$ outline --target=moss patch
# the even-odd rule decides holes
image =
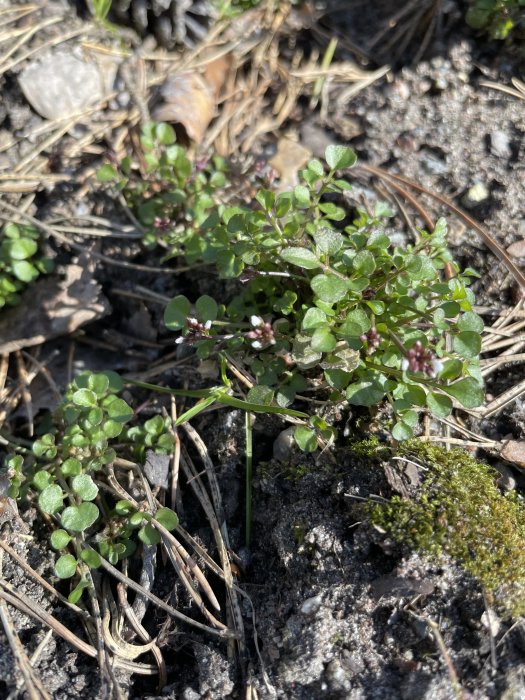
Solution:
[[[438,556],[445,553],[451,556],[466,570],[478,579],[486,593],[501,610],[514,617],[525,614],[525,504],[522,497],[515,492],[503,495],[496,486],[496,471],[460,450],[447,451],[439,447],[411,440],[399,448],[398,453],[420,461],[426,469],[420,497],[416,500],[407,500],[395,495],[388,504],[369,505],[368,510],[372,522],[385,530],[395,539],[421,551]]]

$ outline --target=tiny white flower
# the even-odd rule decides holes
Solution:
[[[184,342],[184,338],[182,335],[175,340],[175,344],[182,344]]]
[[[252,342],[252,348],[257,349],[262,349],[262,343],[258,340],[256,340]]]
[[[204,325],[204,329],[207,330],[209,330],[210,329],[212,325],[212,321],[210,320],[208,320]]]
[[[253,327],[258,327],[262,325],[264,320],[260,317],[256,315],[252,315],[250,318],[250,322]]]
[[[188,317],[187,320],[187,324],[190,325],[197,325],[198,323],[198,322],[197,318],[192,317]]]
[[[444,366],[442,361],[438,359],[433,359],[431,363],[431,365],[435,373],[438,374],[443,370]]]
[[[401,368],[403,371],[407,370],[409,366],[409,362],[407,358],[404,358],[401,363]]]

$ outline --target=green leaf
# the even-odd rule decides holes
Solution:
[[[307,310],[302,321],[302,330],[309,330],[314,329],[326,323],[327,317],[325,313],[320,309],[316,307],[312,307]]]
[[[268,405],[272,403],[274,398],[274,390],[268,386],[264,385],[256,385],[250,389],[247,395],[247,400],[252,403],[262,405]]]
[[[139,530],[138,535],[139,539],[145,544],[151,546],[157,545],[161,540],[161,535],[152,525],[148,523]]]
[[[162,416],[156,415],[144,423],[144,427],[147,432],[153,435],[157,436],[161,434],[164,429],[164,420]]]
[[[471,377],[467,377],[447,386],[443,386],[442,389],[455,398],[466,408],[475,408],[483,404],[485,395],[484,388],[478,381]]]
[[[218,313],[218,306],[216,301],[211,297],[207,295],[203,295],[197,299],[195,306],[196,306],[197,317],[199,321],[203,322],[216,320]]]
[[[121,391],[124,385],[124,382],[119,374],[110,370],[106,370],[102,374],[107,377],[109,384],[108,390],[113,393],[117,393]]]
[[[159,509],[155,515],[155,519],[168,530],[171,531],[178,527],[179,519],[177,515],[174,511],[166,507],[164,507]]]
[[[114,438],[119,436],[122,432],[123,428],[123,424],[114,420],[106,420],[102,425],[102,430],[104,435],[108,438]]]
[[[60,557],[55,564],[55,572],[58,577],[62,579],[70,578],[75,575],[77,566],[77,560],[71,554],[67,554]]]
[[[101,373],[91,374],[88,378],[88,384],[87,388],[94,392],[98,397],[102,396],[108,391],[109,387],[109,378],[105,374]]]
[[[353,149],[344,146],[330,145],[325,149],[325,159],[331,170],[334,170],[352,167],[357,161],[357,157]]]
[[[364,276],[370,276],[374,272],[376,268],[375,257],[369,250],[358,251],[353,260],[353,267],[355,271]]]
[[[459,334],[453,337],[453,348],[456,353],[462,357],[469,359],[477,357],[481,350],[481,337],[478,333],[471,331],[461,331]]]
[[[463,368],[463,364],[461,360],[456,358],[445,361],[443,370],[439,374],[439,378],[442,380],[453,380],[458,378],[462,374]]]
[[[171,300],[166,307],[164,313],[164,322],[167,328],[171,330],[179,330],[185,327],[187,318],[190,317],[191,305],[188,299],[182,295],[178,295]]]
[[[82,579],[77,585],[70,593],[68,596],[68,601],[74,605],[78,603],[82,596],[85,589],[89,587],[90,583],[87,579]]]
[[[357,308],[348,313],[344,322],[337,330],[338,333],[344,336],[354,337],[358,337],[368,332],[371,327],[371,322],[364,310]]]
[[[411,426],[406,423],[402,420],[401,420],[395,424],[392,430],[392,435],[395,440],[402,441],[407,440],[413,437],[413,431]]]
[[[15,261],[12,266],[13,273],[16,278],[22,282],[28,283],[35,279],[39,276],[39,272],[37,268],[29,262],[25,260],[20,261]]]
[[[335,347],[337,343],[336,338],[331,334],[329,326],[323,326],[315,329],[311,339],[311,346],[314,351],[325,352],[331,352]]]
[[[52,476],[49,472],[44,470],[40,470],[34,474],[33,479],[33,483],[38,490],[42,491],[49,485],[52,480]]]
[[[341,369],[337,368],[331,369],[324,369],[324,375],[326,379],[330,386],[340,391],[341,391],[347,387],[351,377],[351,373]]]
[[[156,125],[155,131],[155,135],[157,139],[160,144],[169,146],[175,143],[176,139],[175,131],[171,125],[164,123],[160,123]]]
[[[25,260],[33,256],[38,251],[38,245],[36,241],[28,238],[21,238],[17,239],[5,240],[4,247],[6,248],[8,256],[13,260]]]
[[[128,515],[134,512],[135,508],[131,502],[127,500],[119,500],[115,505],[115,512],[119,515]]]
[[[39,508],[45,513],[53,514],[62,508],[64,495],[60,486],[56,484],[51,484],[45,488],[40,494],[38,500]]]
[[[107,414],[112,421],[120,423],[124,423],[128,421],[133,417],[134,413],[133,409],[123,400],[119,398],[115,398],[107,407]]]
[[[81,553],[81,558],[91,569],[95,569],[101,566],[101,558],[99,554],[95,550],[91,549],[84,549]]]
[[[71,483],[73,491],[84,501],[91,501],[95,499],[98,493],[98,488],[89,474],[79,474],[73,478]]]
[[[482,319],[479,315],[471,311],[469,311],[462,314],[461,315],[458,320],[457,323],[458,328],[462,331],[471,331],[477,333],[481,333],[484,328],[484,324]]]
[[[268,212],[271,211],[274,206],[275,202],[275,194],[268,190],[260,190],[255,197],[256,201],[260,204],[263,209]]]
[[[320,267],[321,264],[314,253],[309,249],[302,247],[289,247],[283,249],[280,254],[280,257],[287,262],[304,269],[314,269]]]
[[[314,232],[313,237],[318,249],[323,253],[327,255],[333,255],[339,251],[343,245],[344,239],[341,233],[332,229],[325,227],[320,227]]]
[[[304,208],[308,208],[310,204],[310,192],[308,188],[302,185],[297,185],[294,189],[294,196],[297,206]]]
[[[56,550],[60,550],[65,548],[71,540],[71,536],[63,529],[57,529],[52,532],[50,539],[51,546]]]
[[[72,400],[75,405],[83,407],[96,407],[98,402],[97,395],[92,391],[88,389],[80,389],[75,391],[72,397]]]
[[[348,284],[346,280],[330,274],[322,274],[314,276],[310,283],[312,289],[318,298],[322,301],[332,304],[336,303],[344,298],[348,291]]]
[[[367,372],[367,376],[359,381],[348,386],[346,390],[346,396],[349,403],[355,405],[371,406],[380,402],[383,398],[387,390],[387,380],[385,376],[376,372]]]
[[[74,532],[81,532],[93,525],[99,516],[99,511],[96,505],[90,502],[85,502],[77,506],[70,506],[65,509],[61,516],[61,525],[67,530]]]
[[[301,450],[308,453],[314,452],[317,448],[317,439],[315,431],[304,426],[296,426],[294,433],[294,439]]]
[[[107,163],[98,168],[96,175],[98,181],[103,183],[113,181],[118,178],[118,174],[115,168],[111,164]]]
[[[311,159],[307,164],[307,168],[312,172],[319,178],[322,178],[324,175],[324,167],[322,163],[317,159]]]
[[[435,416],[442,417],[447,417],[451,413],[453,406],[452,402],[446,395],[435,392],[429,392],[426,398],[426,402],[428,407]]]

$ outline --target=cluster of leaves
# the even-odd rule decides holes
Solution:
[[[194,344],[200,357],[225,349],[239,357],[257,380],[247,399],[259,404],[290,406],[301,392],[313,385],[331,401],[371,407],[387,399],[396,417],[392,433],[397,440],[411,438],[421,410],[443,417],[451,412],[454,399],[469,409],[483,402],[483,389],[478,360],[481,344],[482,319],[472,310],[474,296],[469,287],[474,272],[468,269],[460,273],[446,246],[446,221],[440,220],[432,232],[420,231],[418,243],[404,247],[394,246],[384,227],[385,218],[391,215],[381,203],[372,217],[362,210],[356,220],[347,224],[347,211],[336,202],[351,185],[336,176],[336,171],[353,166],[357,158],[350,148],[330,146],[326,152],[326,165],[313,159],[302,173],[302,183],[292,191],[277,196],[270,190],[260,190],[254,207],[222,206],[212,212],[184,248],[187,261],[212,263],[222,278],[237,278],[245,284],[228,304],[219,304],[207,295],[193,303],[182,294],[171,300],[165,311],[166,327],[183,332],[177,341]],[[314,450],[318,433],[329,439],[332,430],[320,418],[311,418],[312,426],[298,429],[295,436],[302,448]]]
[[[53,428],[34,441],[31,459],[15,455],[7,461],[11,497],[16,498],[33,494],[40,510],[51,518],[54,526],[50,541],[53,548],[61,552],[54,568],[59,578],[70,578],[80,571],[80,580],[69,598],[75,603],[89,584],[86,569],[99,567],[102,556],[113,564],[134,552],[137,538],[147,544],[156,544],[161,537],[153,525],[157,522],[170,530],[177,526],[177,515],[168,508],[160,508],[155,514],[139,509],[129,501],[120,499],[104,480],[106,470],[117,460],[117,454],[128,456],[134,445],[126,445],[126,424],[133,418],[134,410],[118,395],[123,385],[119,376],[112,372],[94,374],[87,372],[78,376],[68,389],[64,399],[53,418]],[[143,436],[146,445],[165,451],[173,447],[172,437],[166,432],[164,419],[148,421],[133,434],[134,427],[127,429],[138,443]]]
[[[493,39],[505,39],[514,28],[521,27],[525,27],[525,0],[471,0],[471,4],[467,12],[466,19],[468,24],[474,28],[486,30]]]
[[[0,307],[17,305],[20,301],[20,294],[30,282],[38,278],[40,274],[47,274],[53,270],[53,261],[42,254],[39,245],[40,234],[33,226],[9,223],[5,226],[0,235]]]
[[[168,124],[150,122],[142,127],[141,142],[144,153],[144,172],[134,169],[131,157],[124,158],[120,164],[104,164],[97,173],[99,181],[115,183],[121,188],[128,203],[136,212],[138,219],[145,229],[144,243],[149,246],[160,245],[167,249],[166,259],[178,255],[185,247],[190,248],[200,225],[205,221],[210,211],[216,207],[215,193],[226,186],[225,161],[216,155],[209,161],[205,159],[192,163],[184,147],[176,143],[175,130]]]
[[[479,580],[487,594],[493,595],[496,603],[515,618],[525,613],[525,553],[523,547],[525,532],[525,506],[521,497],[515,491],[502,495],[496,484],[497,473],[489,466],[478,462],[462,450],[447,450],[424,443],[412,443],[402,445],[400,453],[421,461],[427,467],[421,493],[416,500],[395,496],[387,503],[368,505],[368,512],[372,522],[397,540],[417,549],[437,556],[448,554]]]

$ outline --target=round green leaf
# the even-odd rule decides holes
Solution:
[[[428,407],[435,416],[444,417],[450,415],[453,405],[449,397],[439,393],[429,392],[426,398],[426,402]]]
[[[453,337],[453,348],[456,353],[462,357],[469,359],[477,357],[481,350],[481,337],[478,333],[471,331],[462,331],[457,335]]]
[[[56,484],[53,484],[46,487],[40,494],[38,500],[39,509],[46,513],[53,514],[62,508],[64,495],[60,486]]]
[[[392,435],[395,440],[402,441],[407,440],[413,437],[413,430],[408,424],[401,420],[395,424],[392,430]]]
[[[369,276],[375,271],[376,267],[375,257],[371,252],[367,250],[363,250],[356,254],[353,260],[353,266],[354,270],[364,276]]]
[[[337,343],[336,338],[332,334],[329,327],[326,326],[320,327],[315,330],[312,336],[311,342],[311,346],[314,351],[325,352],[329,352],[333,350]]]
[[[310,284],[312,289],[318,298],[322,301],[332,304],[336,303],[344,298],[348,291],[348,284],[346,280],[330,274],[321,274],[313,277]]]
[[[115,512],[120,515],[128,515],[136,510],[131,502],[127,500],[119,500],[115,506]]]
[[[196,306],[197,317],[201,322],[212,321],[216,320],[218,313],[218,306],[215,300],[211,297],[207,295],[203,295],[197,299],[195,306]]]
[[[342,234],[338,231],[325,227],[320,227],[313,235],[313,237],[317,246],[322,253],[329,255],[333,255],[341,249],[344,241]]]
[[[297,185],[294,189],[294,196],[297,206],[304,208],[308,208],[310,204],[310,192],[308,188],[303,185]]]
[[[383,398],[387,390],[386,386],[387,380],[383,375],[375,372],[368,372],[366,377],[355,383],[349,385],[346,390],[346,398],[350,404],[355,405],[371,406],[380,402]]]
[[[181,330],[186,324],[186,320],[190,315],[191,309],[191,305],[188,299],[182,295],[178,295],[169,302],[164,311],[164,322],[167,328],[173,330]]]
[[[61,522],[64,528],[70,531],[77,532],[81,532],[89,528],[97,519],[99,515],[99,511],[96,505],[90,502],[80,503],[80,506],[71,506],[66,508],[61,515]]]
[[[155,131],[155,135],[159,143],[163,145],[171,145],[175,143],[176,137],[174,129],[168,124],[163,122],[156,125]]]
[[[294,437],[297,444],[302,451],[307,452],[314,452],[317,448],[317,439],[315,431],[311,429],[304,426],[296,426],[294,433]]]
[[[29,262],[25,260],[20,261],[13,262],[12,268],[14,276],[19,280],[23,282],[28,283],[35,279],[39,276],[39,272],[37,268]]]
[[[103,423],[102,428],[104,435],[108,438],[112,438],[116,437],[120,435],[123,429],[123,424],[118,422],[114,420],[108,420]]]
[[[173,530],[177,527],[179,523],[179,519],[177,515],[174,511],[169,508],[164,507],[159,509],[155,515],[155,519],[168,530]]]
[[[101,373],[97,373],[95,374],[91,374],[88,379],[88,386],[87,388],[94,392],[98,397],[102,396],[108,391],[109,387],[109,378],[105,374]]]
[[[161,541],[161,537],[159,533],[152,525],[148,523],[143,527],[139,530],[138,535],[139,539],[146,545],[156,545]]]
[[[57,561],[55,565],[55,573],[59,578],[64,579],[71,578],[75,574],[77,566],[77,560],[71,554],[67,554],[60,557]]]
[[[263,405],[268,405],[272,404],[274,396],[274,390],[268,386],[260,384],[262,385],[256,385],[250,389],[247,395],[247,401],[254,404]]]
[[[349,147],[334,145],[329,145],[325,151],[325,159],[331,170],[334,170],[352,167],[357,161],[357,156],[353,150]]]
[[[302,330],[309,330],[314,329],[326,323],[327,317],[324,311],[316,307],[312,307],[307,310],[302,321]]]
[[[348,313],[344,322],[338,329],[338,333],[345,336],[354,337],[358,337],[368,332],[371,327],[371,322],[365,311],[359,308],[353,310]]]
[[[4,242],[4,246],[7,250],[9,257],[13,260],[26,260],[35,254],[38,249],[38,245],[36,241],[28,238],[20,238],[18,239],[12,239]]]
[[[471,331],[477,333],[481,333],[484,328],[484,324],[482,319],[479,315],[471,311],[461,314],[457,322],[458,328],[462,331]]]
[[[78,406],[85,407],[97,407],[97,395],[92,391],[88,389],[79,389],[73,394],[72,399],[73,403]]]
[[[91,549],[84,549],[81,553],[81,559],[91,568],[98,568],[101,564],[101,558],[99,554],[95,550]]]
[[[321,265],[315,254],[309,249],[302,247],[288,247],[281,251],[280,256],[287,262],[304,269],[314,269],[320,267]]]
[[[125,423],[133,417],[134,413],[133,409],[123,400],[118,397],[107,406],[107,411],[109,418],[113,421],[120,423]]]
[[[95,499],[98,493],[98,488],[89,474],[79,474],[73,478],[71,483],[73,491],[84,501],[91,501]]]
[[[67,546],[71,539],[71,537],[64,529],[58,529],[53,531],[51,535],[50,540],[51,545],[54,549],[59,550],[63,549]]]
[[[52,480],[52,477],[50,473],[44,470],[42,470],[35,473],[33,477],[33,483],[39,491],[43,491],[49,485]]]
[[[466,408],[474,408],[483,404],[484,398],[484,388],[478,381],[471,377],[467,377],[447,386],[443,386],[442,389],[455,398]]]
[[[98,182],[109,182],[117,179],[117,171],[111,164],[107,163],[100,167],[97,171],[96,175]]]

